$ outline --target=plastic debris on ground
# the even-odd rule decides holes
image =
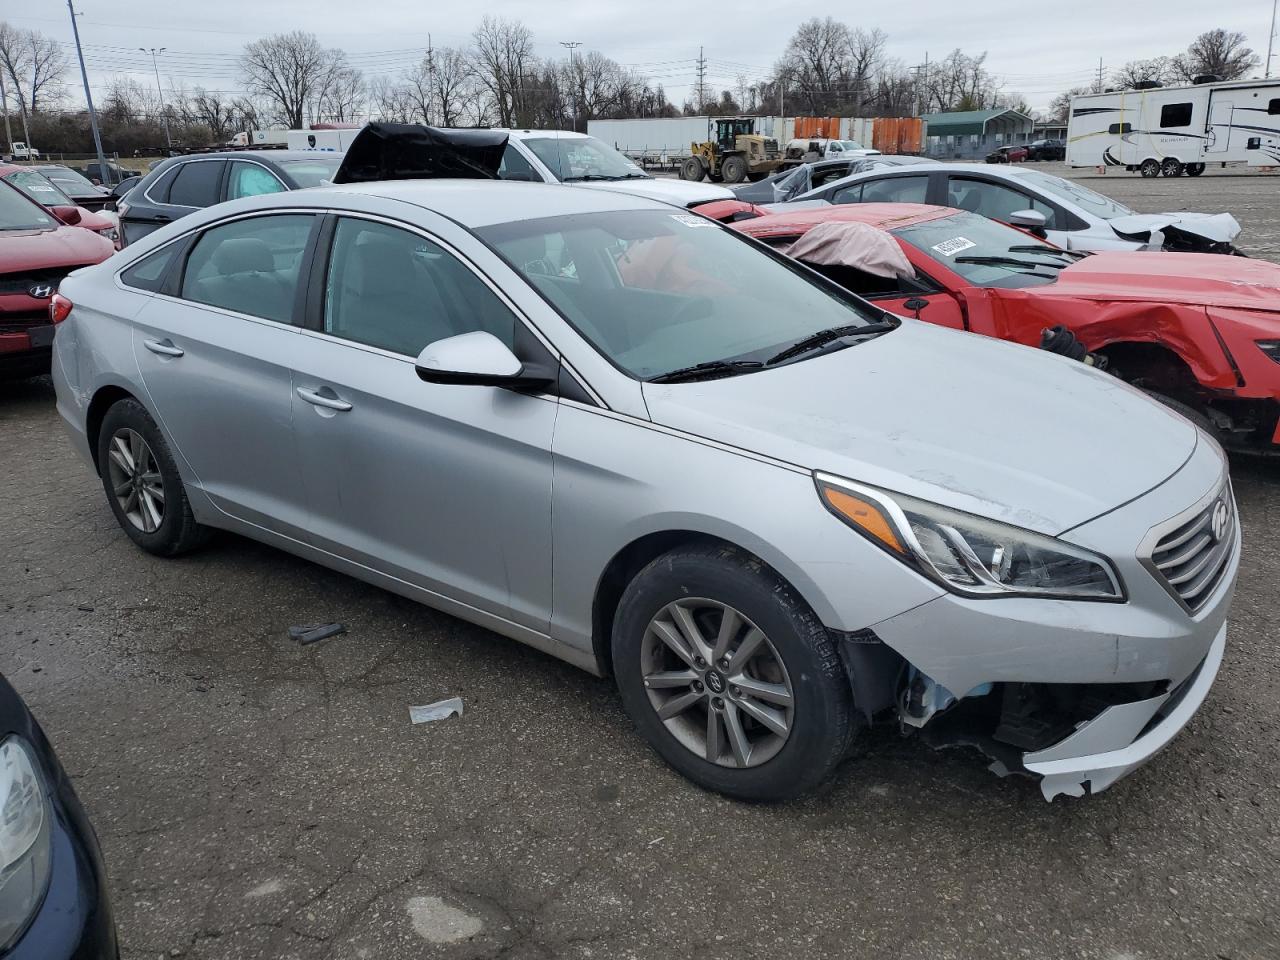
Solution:
[[[463,701],[459,697],[454,697],[431,704],[420,706],[410,706],[409,711],[412,724],[418,724],[445,719],[453,715],[463,717]]]
[[[309,645],[347,632],[345,626],[339,622],[306,626],[294,626],[289,628],[289,637],[303,645]]]

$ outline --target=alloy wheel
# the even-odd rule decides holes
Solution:
[[[705,598],[685,598],[666,605],[650,621],[641,645],[642,679],[650,703],[669,732],[689,751],[716,765],[737,768],[756,767],[777,755],[791,734],[795,701],[794,692],[783,661],[763,631],[734,607]]]
[[[108,472],[111,489],[123,513],[134,527],[148,534],[156,532],[164,521],[165,496],[162,478],[153,452],[141,434],[130,428],[122,427],[113,434],[108,449]]]

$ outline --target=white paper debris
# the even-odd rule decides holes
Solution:
[[[464,708],[462,698],[454,697],[431,704],[419,706],[410,706],[409,711],[412,724],[418,724],[445,719],[453,715],[462,717]]]

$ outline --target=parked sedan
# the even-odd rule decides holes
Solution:
[[[301,151],[241,151],[174,157],[160,163],[141,180],[118,205],[124,244],[131,244],[167,223],[224,200],[316,186],[331,180],[342,160],[340,155]]]
[[[41,728],[7,680],[0,675],[0,834],[0,955],[9,960],[118,960],[116,933],[97,839],[68,777]]]
[[[986,156],[985,160],[986,164],[1009,164],[1025,162],[1028,158],[1028,151],[1026,147],[1021,145],[1005,145],[997,148]]]
[[[115,249],[111,241],[97,233],[65,224],[60,218],[8,184],[0,184],[0,379],[26,378],[48,373],[56,322],[62,318],[50,314],[51,299],[63,277],[78,267],[97,263],[111,256]],[[67,219],[79,208],[55,207]]]
[[[737,199],[754,203],[771,203],[787,201],[854,174],[893,167],[927,165],[937,162],[927,158],[907,155],[877,155],[860,158],[818,161],[782,171],[756,183],[741,184],[730,188]]]
[[[69,314],[55,342],[57,405],[123,531],[142,549],[167,557],[193,549],[216,527],[233,530],[468,619],[616,681],[627,712],[661,757],[697,783],[739,798],[780,799],[811,789],[831,773],[867,720],[928,728],[932,742],[979,744],[1009,769],[1040,778],[1045,797],[1102,790],[1161,750],[1201,705],[1221,663],[1240,548],[1223,452],[1192,424],[1134,390],[1065,358],[886,314],[814,273],[699,215],[626,194],[477,180],[350,183],[381,171],[356,164],[333,189],[248,198],[194,214],[66,281],[58,303]],[[1198,572],[1194,595],[1175,577],[1193,541]],[[994,418],[974,411],[974,392],[1011,398]]]
[[[1241,226],[1230,214],[1167,213],[1143,215],[1079,183],[1022,166],[995,167],[979,164],[948,164],[929,169],[883,170],[853,176],[794,197],[794,202],[824,200],[834,204],[866,202],[926,203],[965,209],[1009,224],[1017,213],[1033,213],[1018,225],[1043,229],[1051,243],[1071,250],[1158,250],[1231,254]]]
[[[834,281],[893,312],[1028,345],[1039,344],[1043,329],[1065,325],[1086,348],[1109,360],[1115,374],[1189,416],[1229,446],[1243,451],[1280,454],[1280,264],[1211,255],[1110,252],[1087,255],[1063,251],[1017,230],[964,211],[908,204],[861,204],[778,212],[731,203],[709,206],[704,213],[798,257]],[[878,243],[891,237],[904,268],[898,272],[877,269]],[[815,239],[815,232],[827,231],[827,246],[796,248],[801,237]]]
[[[90,230],[106,238],[119,248],[119,234],[118,219],[114,211],[99,209],[95,212],[79,205],[53,182],[37,170],[27,166],[0,164],[0,181],[19,191],[38,204],[64,224]]]
[[[109,189],[95,184],[73,169],[60,164],[38,164],[27,168],[35,170],[57,186],[62,193],[68,196],[78,205],[95,212],[111,208],[114,202]]]

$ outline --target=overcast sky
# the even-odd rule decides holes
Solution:
[[[561,3],[497,0],[482,4],[315,0],[77,0],[91,84],[96,91],[113,74],[129,73],[154,83],[149,60],[137,47],[167,47],[159,62],[164,81],[238,93],[243,88],[235,60],[244,43],[265,34],[296,29],[313,31],[326,46],[342,46],[367,75],[398,75],[419,58],[430,37],[435,45],[465,45],[473,28],[484,14],[520,19],[532,30],[539,56],[564,56],[560,41],[579,41],[663,84],[678,105],[694,84],[699,46],[705,47],[710,85],[733,88],[740,73],[753,82],[764,78],[799,21],[839,12],[829,2],[701,3],[684,0],[601,0]],[[970,53],[989,52],[988,65],[1007,90],[1022,92],[1033,107],[1043,107],[1060,90],[1092,82],[1101,57],[1108,71],[1126,61],[1182,51],[1199,32],[1216,27],[1242,31],[1259,55],[1265,57],[1273,0],[1167,0],[1158,4],[1096,0],[1045,0],[1031,3],[1008,0],[911,0],[907,3],[864,5],[865,21],[851,5],[841,17],[852,26],[879,27],[889,35],[888,53],[909,65],[941,57],[957,46]],[[0,16],[18,25],[37,29],[71,45],[72,35],[65,0],[1,0]],[[1280,52],[1272,62],[1280,70]]]

